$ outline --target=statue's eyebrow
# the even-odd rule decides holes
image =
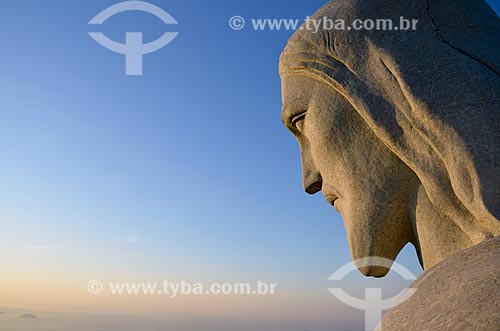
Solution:
[[[286,106],[283,106],[281,112],[281,120],[284,125],[288,127],[289,121],[290,123],[290,118],[289,114],[288,109]]]
[[[281,119],[284,126],[293,131],[292,119],[294,115],[294,111],[291,108],[291,107],[284,105],[281,112]]]

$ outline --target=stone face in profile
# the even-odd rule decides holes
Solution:
[[[304,190],[311,195],[321,190],[328,202],[335,206],[344,219],[349,245],[354,260],[370,256],[380,256],[394,260],[402,248],[410,241],[415,247],[423,268],[444,276],[451,273],[449,268],[459,268],[460,262],[446,266],[447,259],[473,247],[472,254],[486,254],[474,246],[488,241],[487,249],[499,244],[500,226],[500,20],[483,0],[432,1],[396,0],[338,0],[327,3],[311,18],[318,21],[323,18],[342,19],[348,24],[355,19],[363,20],[389,18],[396,24],[402,17],[419,20],[415,31],[343,30],[321,30],[315,33],[304,28],[298,30],[290,39],[280,59],[280,73],[282,80],[283,122],[298,139],[301,151]],[[483,283],[498,288],[500,284],[493,281],[489,273],[481,275],[481,265],[470,262],[466,267]],[[364,275],[383,277],[389,270],[379,267],[359,268]],[[432,292],[432,299],[445,305],[447,299]],[[489,329],[485,327],[476,330],[500,330],[500,326]],[[465,311],[479,306],[465,305]],[[390,315],[393,320],[398,313],[395,309]],[[398,324],[400,330],[414,330]],[[425,273],[419,284],[426,284]]]

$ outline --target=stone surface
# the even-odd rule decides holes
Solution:
[[[432,268],[409,287],[418,289],[412,297],[389,311],[384,317],[382,324],[382,331],[419,331],[423,330],[430,331],[462,330],[466,331],[483,330],[500,330],[500,237],[496,237],[473,247],[446,260]]]
[[[500,266],[493,257],[498,256],[500,242],[494,238],[500,235],[500,20],[483,0],[338,0],[329,2],[311,17],[318,22],[325,17],[333,20],[344,19],[348,25],[355,19],[392,19],[396,24],[401,17],[418,20],[416,31],[340,30],[319,30],[316,34],[304,26],[291,37],[280,58],[280,74],[282,79],[283,121],[300,143],[304,190],[311,195],[320,191],[342,215],[353,260],[371,256],[379,256],[393,260],[409,241],[414,245],[424,270],[437,266],[429,277],[427,271],[419,282],[424,295],[414,297],[412,302],[387,315],[386,322],[393,330],[412,330],[419,326],[411,319],[431,324],[419,327],[424,330],[500,330],[495,321],[500,313],[497,277],[492,273]],[[365,275],[383,277],[389,270],[379,267],[364,267],[359,269]],[[452,258],[468,260],[466,267]],[[411,314],[418,314],[430,314],[422,319]],[[434,308],[434,315],[422,305]],[[402,323],[398,320],[405,314],[409,314]],[[480,263],[473,264],[475,253]],[[458,298],[452,295],[454,285]],[[453,274],[452,283],[445,284]],[[432,301],[423,299],[428,294]]]

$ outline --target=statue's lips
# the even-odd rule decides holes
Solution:
[[[327,201],[330,205],[334,206],[335,201],[339,198],[335,195],[331,194],[327,194],[326,196],[325,194],[325,197]]]

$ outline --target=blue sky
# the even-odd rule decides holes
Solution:
[[[279,76],[277,71],[278,57],[292,31],[232,31],[227,20],[234,15],[264,18],[302,18],[315,12],[325,0],[283,1],[149,1],[166,10],[180,23],[176,26],[167,26],[150,14],[138,12],[121,13],[97,28],[112,39],[123,43],[126,31],[143,31],[145,41],[152,41],[166,31],[178,31],[179,35],[173,42],[155,53],[144,56],[143,76],[124,76],[125,57],[105,49],[88,36],[88,32],[97,30],[86,24],[95,14],[118,1],[21,1],[2,1],[0,38],[3,49],[0,65],[0,156],[2,164],[0,194],[0,248],[7,260],[9,278],[2,286],[9,287],[18,275],[21,288],[34,286],[33,275],[42,276],[48,289],[59,290],[62,282],[69,292],[83,289],[88,279],[134,279],[138,277],[186,279],[202,281],[237,281],[264,280],[277,282],[289,306],[334,301],[327,292],[326,278],[340,266],[351,261],[341,218],[320,196],[311,197],[302,192],[299,154],[296,142],[283,126],[280,119],[281,101]],[[421,272],[412,247],[407,247],[397,260],[417,274]],[[335,321],[325,305],[324,313],[306,312],[295,319]],[[353,274],[348,285],[354,290],[372,281]],[[82,306],[68,298],[65,302],[79,310]],[[285,307],[282,316],[290,315],[293,309]],[[29,300],[29,294],[24,293],[17,301]],[[499,13],[500,3],[490,1]],[[50,307],[60,308],[54,300]],[[8,300],[16,301],[16,292]]]

